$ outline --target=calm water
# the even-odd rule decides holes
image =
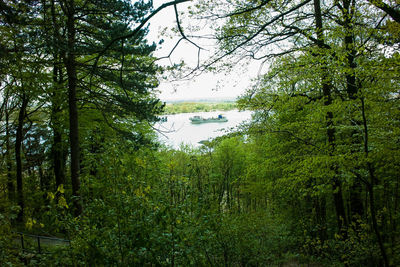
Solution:
[[[191,145],[195,147],[201,146],[198,142],[223,135],[230,128],[238,126],[240,123],[251,118],[251,111],[246,111],[240,112],[236,110],[230,111],[203,112],[195,113],[186,113],[171,115],[167,116],[167,122],[160,123],[156,125],[156,128],[163,132],[159,134],[160,141],[179,149],[180,143]],[[201,116],[205,118],[213,117],[217,117],[219,113],[228,118],[228,122],[215,123],[193,124],[190,122],[189,118],[195,115]]]

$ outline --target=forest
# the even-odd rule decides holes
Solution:
[[[11,0],[0,3],[0,266],[385,266],[400,266],[400,1],[394,0],[165,0],[158,7],[150,0]],[[237,64],[245,66],[251,62],[261,62],[269,67],[263,69],[232,106],[253,112],[252,120],[198,148],[182,145],[179,150],[159,144],[154,126],[166,112],[165,104],[157,98],[157,89],[163,76],[190,78],[206,72],[229,72]],[[198,49],[196,67],[181,64],[162,66],[154,54],[163,41],[148,42],[149,24],[165,9],[169,9],[176,22],[173,33],[180,36],[179,42],[185,42]],[[69,241],[63,245],[29,242],[29,237],[43,236]],[[214,41],[215,49],[205,54],[201,42],[205,39]],[[203,37],[200,29],[201,22],[209,26],[209,33]]]

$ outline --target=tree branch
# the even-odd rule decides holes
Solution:
[[[400,10],[390,6],[382,1],[380,0],[368,0],[369,3],[380,9],[389,15],[392,19],[398,23],[400,23]]]
[[[205,69],[209,67],[223,58],[232,54],[241,47],[247,44],[248,43],[260,34],[266,29],[266,27],[290,13],[300,8],[310,2],[312,0],[306,0],[304,1],[285,12],[282,13],[276,16],[266,23],[261,26],[254,34],[247,38],[239,44],[232,49],[228,51],[222,55],[211,61],[210,63],[206,64],[203,68]]]
[[[175,6],[178,4],[191,1],[192,0],[176,0],[174,1],[168,2],[163,4],[155,10],[147,17],[140,23],[140,25],[135,28],[131,33],[121,36],[118,37],[111,40],[109,44],[99,53],[98,58],[102,56],[113,44],[121,40],[127,39],[129,38],[136,37],[147,22],[158,13],[165,8],[173,5]]]

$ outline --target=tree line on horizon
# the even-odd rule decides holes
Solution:
[[[177,103],[169,104],[168,103],[165,105],[164,110],[164,114],[171,114],[188,113],[201,112],[222,111],[227,111],[232,110],[237,108],[237,106],[235,102],[214,102],[216,103],[208,102],[181,102]]]

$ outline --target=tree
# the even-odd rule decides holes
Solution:
[[[51,150],[52,164],[56,188],[65,183],[65,167],[68,152],[65,134],[69,135],[72,193],[75,204],[76,215],[81,213],[79,196],[80,178],[80,139],[89,140],[79,132],[79,113],[90,114],[94,108],[101,115],[94,115],[97,119],[122,136],[131,140],[137,148],[148,141],[151,129],[148,123],[157,120],[156,114],[160,112],[162,106],[151,91],[158,83],[155,75],[162,70],[155,63],[151,55],[155,48],[155,44],[147,44],[145,38],[147,29],[143,28],[149,19],[162,9],[186,1],[180,0],[166,3],[156,10],[152,11],[150,2],[139,1],[133,5],[122,1],[95,2],[79,3],[75,1],[46,1],[33,5],[20,3],[15,5],[3,3],[2,16],[2,23],[7,26],[3,30],[5,39],[2,43],[2,64],[32,52],[29,57],[22,58],[30,63],[23,71],[25,82],[25,86],[21,92],[21,102],[14,101],[18,99],[11,92],[11,86],[16,85],[20,86],[5,73],[1,75],[6,85],[4,92],[8,99],[2,107],[9,107],[5,112],[7,119],[6,127],[7,155],[11,154],[10,119],[11,113],[9,103],[14,102],[21,107],[16,137],[16,157],[19,188],[23,173],[21,151],[23,145],[24,129],[28,113],[36,109],[43,114],[50,114],[53,141]],[[19,32],[24,38],[26,46],[16,40],[13,47],[10,42]],[[69,123],[65,122],[67,103],[69,107]],[[30,89],[36,87],[44,91],[31,94]],[[8,160],[8,175],[11,175],[12,161]],[[9,183],[10,198],[12,194],[12,183]],[[63,95],[68,92],[68,101]],[[31,79],[39,73],[36,80]],[[42,68],[38,67],[37,62],[40,62]],[[43,37],[39,42],[38,35]],[[21,16],[14,16],[17,12]]]
[[[331,192],[336,212],[338,234],[346,242],[351,231],[359,231],[359,219],[368,208],[375,210],[372,201],[367,208],[362,193],[368,190],[366,180],[360,172],[369,170],[360,161],[359,153],[367,138],[360,131],[365,120],[361,118],[355,106],[359,107],[367,78],[362,73],[361,69],[369,68],[364,63],[375,59],[368,51],[379,54],[376,37],[385,18],[383,13],[371,13],[368,3],[357,1],[336,1],[320,3],[320,1],[229,1],[229,4],[203,1],[198,6],[202,12],[201,18],[214,20],[215,37],[220,48],[209,61],[205,63],[204,68],[224,59],[229,59],[235,62],[248,58],[266,61],[272,58],[277,64],[261,81],[261,86],[249,91],[242,99],[245,106],[260,111],[260,119],[267,123],[261,127],[267,137],[272,136],[271,128],[278,133],[287,133],[293,142],[306,144],[302,153],[310,156],[314,164],[325,158],[324,166],[315,168],[326,173],[324,180],[317,173],[304,170],[305,161],[292,156],[287,160],[305,173],[294,170],[285,164],[286,168],[279,168],[282,177],[293,177],[293,182],[302,181],[299,185],[309,192],[311,199],[304,199],[305,203],[315,198],[305,206],[311,205],[318,215],[324,218],[326,201],[326,185],[332,184]],[[380,252],[383,265],[389,265],[382,239],[376,223],[371,223]],[[346,160],[355,163],[352,168],[344,170],[341,166]],[[306,118],[312,118],[311,107],[321,111],[314,115],[318,122]],[[321,133],[315,124],[326,129],[325,135]],[[289,146],[282,154],[290,153],[294,148]],[[370,215],[373,222],[376,215],[372,210]],[[282,100],[289,101],[288,105],[279,104]],[[287,112],[291,114],[298,121],[286,116]],[[299,122],[308,131],[298,127]],[[325,234],[321,231],[320,238],[324,239]],[[320,223],[323,228],[325,223],[323,218]],[[297,116],[304,111],[304,117]],[[321,121],[325,122],[324,126],[319,125]],[[290,110],[286,112],[283,106]]]
[[[8,102],[14,102],[19,111],[11,113],[12,109],[5,110],[6,118],[6,143],[7,157],[11,154],[10,143],[10,127],[9,122],[12,120],[15,125],[15,141],[14,145],[15,161],[15,175],[17,194],[17,202],[20,207],[18,215],[18,223],[23,221],[25,201],[24,202],[23,161],[23,148],[25,136],[28,129],[26,122],[30,115],[37,110],[37,101],[40,88],[43,84],[42,82],[46,77],[42,67],[38,62],[43,59],[40,49],[29,41],[34,38],[37,33],[37,29],[32,29],[28,27],[29,23],[35,23],[35,19],[29,15],[34,8],[28,4],[21,3],[20,8],[27,10],[28,17],[18,16],[12,18],[7,15],[17,11],[15,7],[9,6],[5,7],[6,16],[3,22],[6,26],[2,32],[5,38],[4,48],[6,53],[2,59],[6,66],[6,71],[2,76],[2,80],[5,84],[4,88],[5,103],[4,108],[9,109]],[[10,198],[12,198],[13,192],[13,183],[9,180],[8,186]],[[8,174],[10,177],[12,165],[8,159]],[[37,53],[36,57],[31,56],[31,53]]]
[[[149,56],[155,49],[154,45],[147,45],[144,40],[146,30],[139,28],[132,30],[131,26],[141,22],[152,6],[148,3],[140,2],[131,5],[123,1],[110,1],[102,3],[88,2],[84,5],[74,1],[63,1],[59,3],[51,2],[49,13],[52,23],[52,30],[48,38],[52,46],[54,64],[53,71],[54,91],[53,89],[54,139],[53,153],[61,160],[63,156],[62,141],[57,117],[60,112],[60,90],[63,83],[61,74],[65,73],[68,81],[69,133],[72,192],[77,216],[82,212],[79,193],[80,181],[81,144],[79,130],[79,105],[90,109],[94,108],[103,113],[104,121],[111,127],[132,137],[131,130],[124,129],[116,124],[136,123],[145,120],[149,121],[157,119],[153,114],[159,112],[161,106],[149,91],[158,84],[154,76],[158,70]],[[57,185],[63,180],[63,162],[53,161],[56,172]],[[128,35],[132,32],[136,33],[135,38],[126,41],[122,40],[112,43],[114,39],[122,35]],[[61,13],[67,19],[63,22],[56,17]],[[63,58],[64,68],[60,66],[59,58]],[[137,141],[142,137],[138,134]],[[111,111],[114,115],[110,116]],[[62,31],[66,32],[65,36]]]

